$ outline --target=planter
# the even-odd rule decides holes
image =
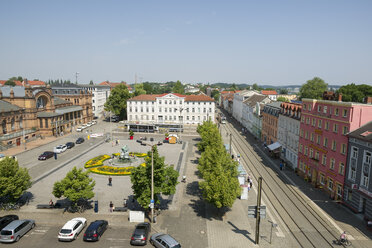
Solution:
[[[130,140],[133,140],[133,137],[135,136],[130,136]]]

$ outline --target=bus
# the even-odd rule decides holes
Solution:
[[[126,124],[126,128],[128,131],[131,130],[134,132],[142,132],[153,133],[158,131],[158,127],[153,124]]]

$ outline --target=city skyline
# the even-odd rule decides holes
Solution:
[[[179,80],[183,83],[225,83],[271,85],[275,86],[290,85],[300,85],[315,77],[320,77],[330,85],[343,85],[351,83],[371,85],[372,72],[369,68],[372,49],[369,43],[372,37],[370,29],[372,18],[369,14],[372,8],[371,1],[318,1],[304,2],[287,0],[285,1],[234,1],[229,3],[221,1],[190,1],[183,3],[170,1],[152,2],[108,1],[1,1],[0,6],[3,11],[3,24],[0,28],[3,38],[0,42],[0,53],[2,57],[0,64],[0,79],[5,80],[13,76],[22,76],[30,80],[37,79],[45,81],[49,79],[59,79],[75,81],[76,72],[79,72],[78,79],[79,84],[87,84],[91,79],[96,84],[108,80],[112,82],[125,81],[130,84],[136,82],[163,82]]]

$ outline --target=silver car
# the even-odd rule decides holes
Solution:
[[[17,242],[22,236],[35,227],[35,222],[36,221],[27,219],[25,220],[15,220],[13,221],[1,230],[0,235],[0,242],[8,243],[11,242]]]
[[[174,238],[167,234],[159,233],[155,233],[157,234],[153,234],[150,239],[150,243],[154,246],[158,248],[181,248],[181,246]]]

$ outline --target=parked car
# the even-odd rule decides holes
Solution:
[[[35,226],[35,221],[33,220],[14,220],[1,230],[0,235],[0,242],[7,242],[5,243],[15,242],[19,241],[20,238],[30,230],[34,228]]]
[[[148,236],[151,230],[151,224],[149,223],[144,222],[137,225],[136,226],[131,238],[130,243],[132,245],[145,245],[147,244]]]
[[[60,145],[54,148],[54,152],[59,154],[60,153],[65,152],[67,150],[67,146],[65,145]]]
[[[76,140],[76,142],[74,143],[79,144],[80,144],[84,142],[84,138],[80,137]]]
[[[0,231],[10,223],[15,220],[19,220],[19,217],[16,215],[5,215],[7,216],[0,217]]]
[[[90,223],[84,234],[83,240],[86,241],[98,241],[105,231],[107,229],[108,223],[106,220],[97,220],[95,221]]]
[[[74,218],[70,220],[63,226],[58,235],[58,240],[61,241],[71,241],[76,239],[79,234],[83,229],[86,225],[86,219],[81,217],[77,217],[79,218]]]
[[[70,149],[74,147],[75,145],[75,143],[73,142],[67,142],[66,145],[67,149]]]
[[[45,152],[41,154],[38,158],[38,160],[45,160],[50,158],[54,156],[54,152],[49,151],[45,151]]]
[[[94,125],[97,124],[97,121],[93,120],[91,123]]]
[[[89,121],[88,123],[84,124],[88,127],[92,126],[92,125]]]
[[[88,128],[87,124],[83,124],[82,127],[82,129],[84,129]]]
[[[150,243],[154,246],[158,248],[181,248],[181,246],[178,241],[177,242],[174,238],[167,234],[159,233],[155,233],[157,234],[153,234],[150,239]]]
[[[82,126],[78,126],[76,129],[77,132],[82,132],[83,130]]]

